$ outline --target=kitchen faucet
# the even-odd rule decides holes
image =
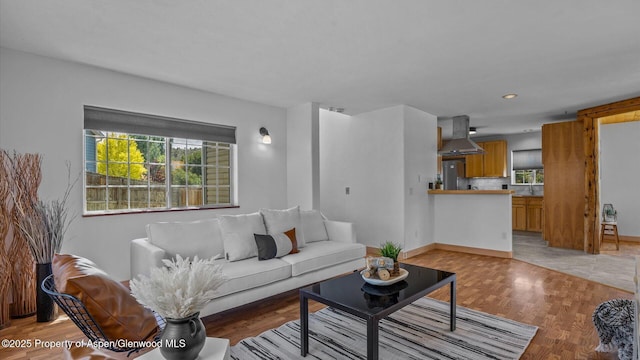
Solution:
[[[529,191],[532,196],[534,193],[533,183],[529,183]]]

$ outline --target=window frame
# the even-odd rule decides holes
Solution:
[[[545,181],[539,182],[537,181],[539,172],[541,172],[544,179],[544,169],[541,161],[542,155],[542,151],[539,147],[535,149],[531,149],[513,150],[511,153],[511,185],[543,185]],[[531,177],[534,182],[527,182],[517,183],[518,173],[525,173],[522,177],[527,178],[527,172],[531,172]],[[524,160],[525,165],[524,166],[519,162],[517,167],[514,161],[516,157],[515,153],[519,153],[524,154],[528,153],[532,155],[522,157],[519,159]]]
[[[140,213],[231,208],[237,208],[236,198],[237,194],[237,146],[235,142],[235,127],[195,122],[184,120],[85,106],[85,124],[83,132],[83,216],[95,216]],[[177,140],[184,142],[185,149],[191,144],[200,151],[200,164],[190,164],[200,168],[200,184],[195,185],[188,184],[188,174],[185,174],[185,184],[173,184],[172,171],[174,160],[172,156],[172,143]],[[121,164],[126,164],[127,172],[126,177],[116,176],[126,180],[126,184],[109,185],[109,165],[115,163],[109,159],[109,140],[124,135],[127,139],[127,161]],[[145,178],[147,184],[134,184],[131,175],[131,168],[134,164],[143,166],[149,172],[153,166],[164,166],[164,184],[160,186],[153,186],[154,182],[148,174]],[[131,144],[134,140],[139,147],[141,141],[147,142],[147,148],[153,142],[163,144],[164,163],[160,163],[157,158],[151,159],[147,149],[142,163],[136,161],[132,163]],[[91,185],[87,178],[92,172],[98,174],[99,165],[103,162],[97,160],[97,144],[101,136],[106,143],[107,157],[104,162],[106,179],[103,184]],[[156,131],[149,126],[149,119],[159,119],[159,133],[143,134],[139,132],[123,131],[120,127],[123,121],[136,121],[141,116],[142,129]],[[199,190],[201,198],[194,206],[188,200],[178,206],[172,197],[175,190],[187,193],[190,188]],[[99,210],[88,210],[88,189],[104,189],[104,208]],[[116,188],[126,188],[126,208],[109,209],[109,200]],[[146,192],[146,207],[132,206],[131,192],[133,188],[144,188]],[[152,194],[154,189],[164,189],[164,206],[152,206],[153,202]],[[180,136],[190,132],[201,138],[165,135],[173,125]],[[206,163],[209,156],[204,153],[215,148],[215,163]],[[207,191],[215,191],[215,203],[207,205]],[[205,171],[215,169],[214,184],[207,180]],[[189,169],[186,150],[183,166],[185,170]],[[96,145],[88,149],[89,139],[94,139]],[[222,173],[228,181],[221,184],[219,176]],[[92,158],[86,151],[95,152],[96,158]],[[220,156],[228,157],[221,165]],[[219,203],[222,192],[222,198],[230,202]],[[211,131],[202,135],[203,129]],[[87,126],[99,124],[95,128]],[[114,128],[109,128],[112,123]],[[220,165],[223,169],[220,173]]]
[[[544,169],[522,169],[520,170],[512,170],[512,185],[544,185],[544,181],[542,182],[537,182],[538,176],[539,171],[542,171],[542,175],[544,178]],[[520,183],[516,182],[517,174],[517,172],[532,172],[532,177],[534,181],[532,182],[526,182]]]

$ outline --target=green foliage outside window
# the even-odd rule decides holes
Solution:
[[[172,179],[172,185],[202,185],[202,180],[201,175],[195,172],[191,171],[187,172],[184,168],[174,168],[171,173]]]
[[[530,170],[514,170],[515,184],[544,184],[544,169],[532,169]]]

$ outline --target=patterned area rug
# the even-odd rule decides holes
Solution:
[[[537,331],[537,327],[457,306],[457,329],[453,332],[449,331],[449,304],[429,298],[422,298],[414,303],[403,308],[380,322],[380,336],[379,359],[479,359],[517,359],[522,355]],[[267,360],[282,359],[366,359],[366,325],[363,320],[332,308],[326,308],[309,315],[309,353],[306,358],[300,356],[299,320],[287,323],[276,329],[270,330],[256,337],[243,340],[231,348],[231,358],[241,360],[262,359]]]

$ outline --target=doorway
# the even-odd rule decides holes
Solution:
[[[640,162],[636,160],[640,157],[640,142],[637,138],[640,134],[640,110],[598,118],[599,161],[599,195],[600,213],[604,204],[612,204],[617,213],[617,228],[621,242],[619,251],[617,252],[613,236],[607,236],[605,241],[601,242],[600,253],[612,255],[640,255],[640,224],[637,220],[640,216],[640,203],[636,200],[640,191],[636,180],[640,178]]]

